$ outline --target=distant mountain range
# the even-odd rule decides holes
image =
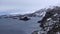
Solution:
[[[42,10],[38,10],[33,13],[23,14],[25,15],[18,14],[6,15],[1,15],[0,17],[7,17],[5,18],[9,17],[11,18],[14,17],[21,17],[25,16],[30,17],[41,17],[45,15],[46,11],[45,9],[40,9]]]

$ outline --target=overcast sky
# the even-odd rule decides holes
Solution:
[[[0,0],[0,14],[2,10],[2,13],[7,12],[5,13],[9,12],[13,13],[15,12],[13,11],[13,12],[7,10],[10,10],[19,10],[17,11],[15,11],[16,14],[17,13],[21,13],[28,12],[26,13],[30,12],[34,11],[33,12],[42,8],[50,6],[59,5],[60,1],[60,0]],[[20,9],[22,11],[19,11]],[[8,11],[5,11],[6,10]]]

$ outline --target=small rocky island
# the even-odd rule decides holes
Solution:
[[[31,19],[29,18],[25,16],[25,17],[20,18],[19,20],[27,21]]]

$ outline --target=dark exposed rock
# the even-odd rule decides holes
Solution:
[[[60,32],[60,26],[58,27],[54,27],[50,30],[46,33],[48,34],[56,34],[56,32]]]

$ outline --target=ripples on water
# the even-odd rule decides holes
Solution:
[[[36,22],[41,19],[37,17],[31,17],[31,20],[27,21],[22,21],[18,19],[6,18],[4,18],[0,19],[0,34],[31,34],[33,31],[38,30],[40,29],[39,24]]]

